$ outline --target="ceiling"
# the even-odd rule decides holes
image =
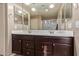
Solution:
[[[62,4],[63,3],[32,3],[29,5],[25,5],[27,4],[23,3],[23,8],[30,13],[31,17],[39,15],[43,18],[51,18],[56,19],[58,15],[58,13]],[[49,8],[49,5],[52,4],[56,7],[52,8]],[[31,9],[31,8],[35,8],[37,10],[33,12]],[[19,2],[18,5],[22,6],[21,2],[20,4]],[[45,9],[49,9],[48,10],[46,13]],[[66,3],[66,5],[67,5],[67,4]],[[69,12],[68,11],[68,13],[69,13]]]
[[[35,3],[34,5],[34,3],[30,5],[31,9],[32,7],[36,8],[36,12],[31,11],[31,10],[30,8],[30,13],[32,16],[37,15],[41,15],[43,19],[44,18],[57,18],[58,12],[58,11],[60,8],[61,4],[53,4],[56,6],[53,8],[49,8],[49,5],[51,4],[47,3]],[[45,9],[49,9],[48,10],[46,13]]]

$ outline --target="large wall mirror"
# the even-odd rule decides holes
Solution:
[[[72,27],[72,3],[28,3],[30,4],[24,3],[16,3],[15,7],[14,8],[14,17],[15,15],[14,20],[16,26],[15,27],[16,29],[20,30],[24,29],[22,30],[29,30],[27,29],[32,30],[67,30],[67,29]],[[20,7],[17,7],[18,6]]]

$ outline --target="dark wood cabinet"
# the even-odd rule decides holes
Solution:
[[[72,46],[70,45],[64,44],[60,44],[54,43],[53,46],[53,55],[56,56],[72,56]]]
[[[33,56],[34,56],[34,41],[32,36],[24,36],[23,40],[22,41],[22,55]]]
[[[33,50],[31,49],[23,49],[22,51],[22,55],[27,56],[34,56],[34,48]]]
[[[50,37],[46,37],[40,36],[42,37],[38,36],[34,38],[36,39],[35,42],[35,47],[36,53],[35,54],[39,56],[42,55],[40,56],[44,56],[48,55],[48,56],[52,55],[53,52],[51,51],[53,51],[52,48],[53,50],[52,45],[53,44],[51,40],[53,39]]]
[[[74,43],[74,38],[72,37],[60,37],[56,36],[58,37],[54,36],[46,36],[32,35],[25,35],[13,34],[12,37],[12,52],[18,54],[26,56],[73,56],[74,54],[74,44],[73,41]]]
[[[53,41],[53,55],[56,56],[73,56],[74,54],[74,44],[73,46],[74,42],[72,37],[55,37]]]
[[[13,53],[21,54],[21,40],[19,39],[15,39],[17,40],[13,39],[12,42],[12,49]]]
[[[31,56],[29,55],[33,56],[34,54],[34,39],[33,41],[32,36],[27,36],[29,35],[25,36],[27,35],[18,35],[14,34],[13,36],[12,34],[12,52],[18,54],[22,55],[26,56],[24,55]]]

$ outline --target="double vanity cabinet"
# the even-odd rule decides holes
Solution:
[[[30,35],[16,34],[12,34],[12,52],[20,55],[27,56],[73,56],[74,54],[74,37],[70,37],[58,36],[49,36],[35,35]]]

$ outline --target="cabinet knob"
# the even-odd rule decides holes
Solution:
[[[42,47],[43,49],[43,44]]]
[[[51,43],[52,45],[52,42]]]
[[[30,52],[25,52],[28,54],[30,54]]]
[[[21,40],[18,41],[21,42]]]
[[[55,46],[55,44],[52,45]]]
[[[26,45],[28,46],[30,44],[27,43]]]

